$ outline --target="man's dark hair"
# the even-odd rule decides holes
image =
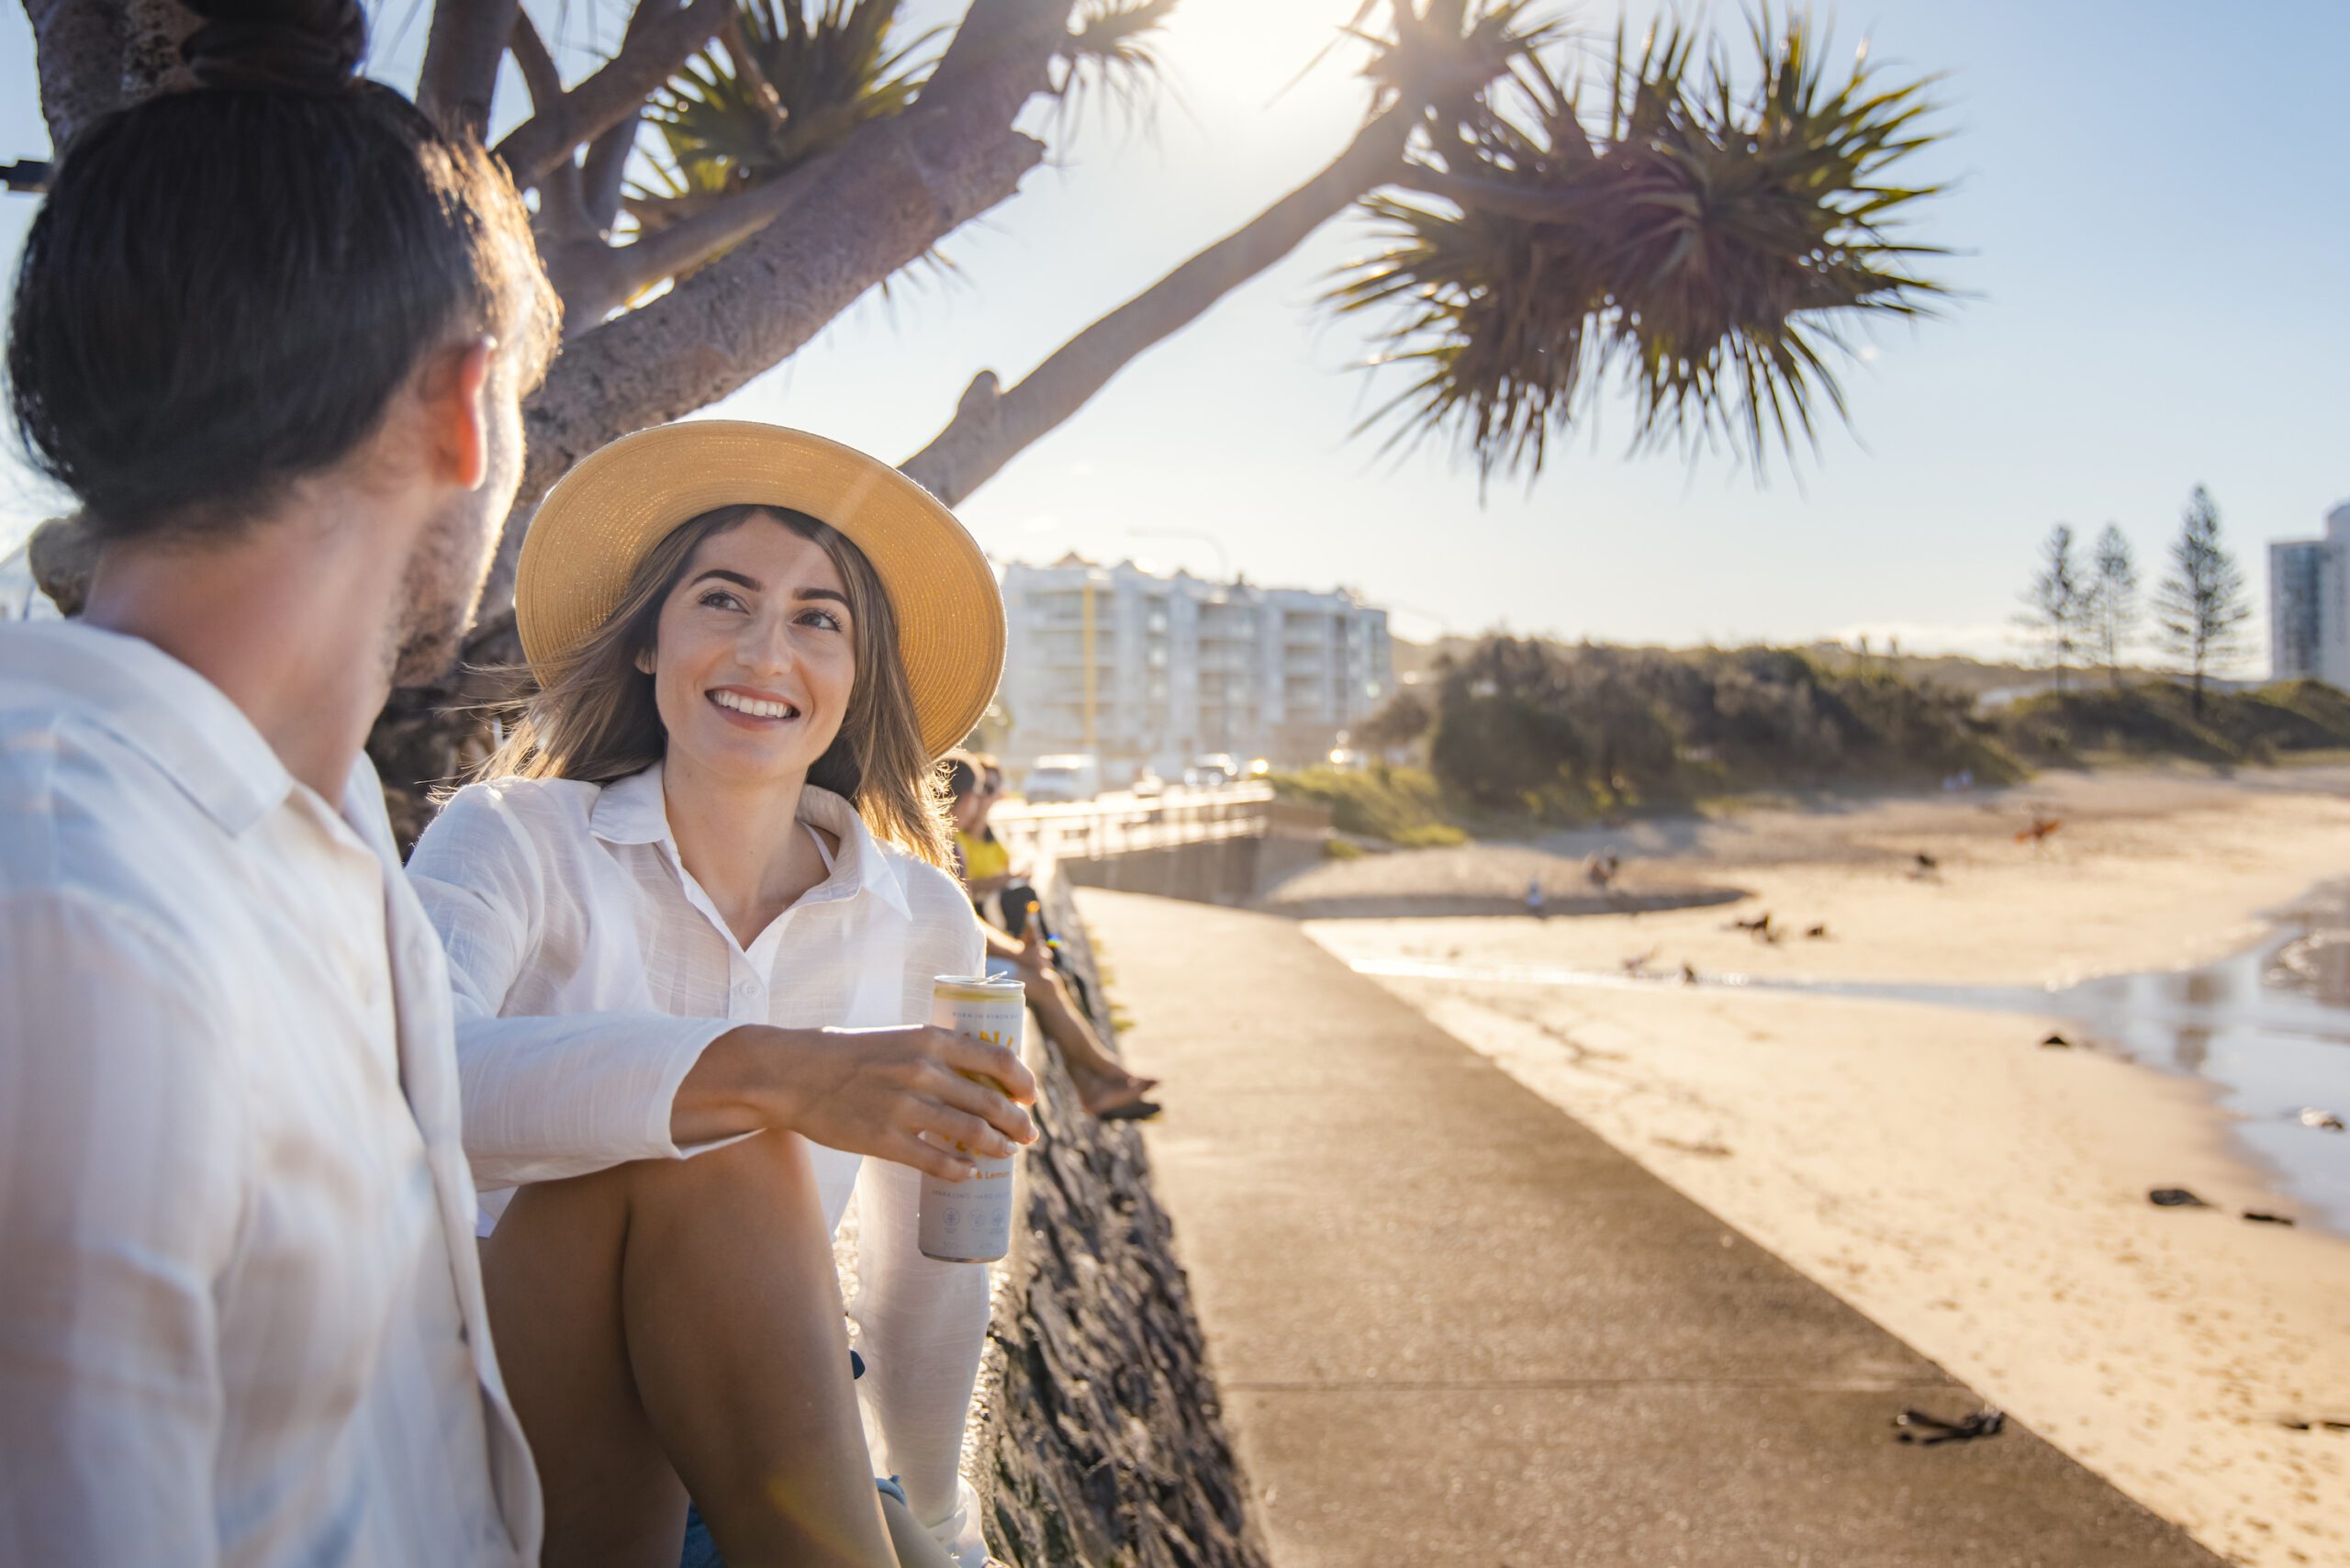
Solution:
[[[274,505],[293,483],[344,459],[377,425],[395,394],[429,353],[480,332],[499,337],[532,380],[543,369],[557,319],[518,193],[474,136],[442,131],[398,93],[355,75],[366,37],[356,0],[188,0],[204,22],[182,47],[197,87],[151,98],[96,121],[67,146],[26,242],[13,296],[7,357],[11,417],[34,465],[79,498],[90,527],[105,541],[227,531]]]

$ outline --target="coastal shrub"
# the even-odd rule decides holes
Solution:
[[[2280,761],[2299,753],[2350,748],[2350,696],[2321,682],[2300,679],[2239,692],[2207,690],[2199,716],[2186,688],[2164,680],[2042,694],[2017,702],[1998,716],[2001,729],[2020,752],[2046,760],[2070,759],[2092,754],[2177,757],[2218,765]]]
[[[1566,823],[1645,806],[1762,789],[1929,782],[1965,770],[1986,784],[2020,778],[2022,767],[1972,711],[1971,697],[1884,668],[1840,668],[1802,650],[1768,647],[1666,651],[1494,637],[1438,663],[1435,717],[1428,741],[1431,770],[1449,793],[1476,811]]]
[[[2061,760],[2088,753],[2174,756],[2215,763],[2235,760],[2241,749],[2206,722],[2194,716],[2183,697],[2176,702],[2163,700],[2168,687],[2096,687],[2063,692],[2043,692],[2013,703],[1998,716],[2002,729],[2020,750],[2039,759]]]
[[[1465,842],[1466,834],[1448,820],[1438,782],[1424,770],[1376,765],[1358,771],[1322,767],[1274,775],[1272,781],[1278,795],[1317,803],[1330,810],[1333,827],[1343,833],[1380,839],[1405,847],[1446,846]]]
[[[2221,703],[2219,716],[2230,734],[2242,734],[2247,745],[2260,742],[2279,752],[2333,749],[2350,745],[2350,695],[2314,678],[2275,683],[2237,696],[2237,701]]]

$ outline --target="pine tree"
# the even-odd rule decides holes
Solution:
[[[2039,637],[2053,657],[2058,692],[2065,690],[2071,661],[2080,644],[2091,608],[2090,585],[2075,553],[2075,534],[2069,524],[2059,522],[2052,528],[2042,548],[2042,566],[2021,598],[2026,610],[2020,620]]]
[[[2138,599],[2138,575],[2130,543],[2116,523],[2109,522],[2098,536],[2094,557],[2094,575],[2090,589],[2090,625],[2094,643],[2117,689],[2121,687],[2121,651],[2134,640],[2141,610]]]
[[[2201,716],[2207,671],[2228,661],[2240,650],[2240,628],[2251,614],[2241,570],[2220,541],[2220,512],[2206,488],[2197,486],[2183,514],[2180,532],[2171,548],[2171,570],[2159,586],[2154,599],[2155,619],[2165,644],[2191,682],[2191,711]]]

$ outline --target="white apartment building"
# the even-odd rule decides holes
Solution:
[[[1012,723],[1009,751],[1018,760],[1057,753],[1093,753],[1102,759],[1104,779],[1116,784],[1146,765],[1173,778],[1191,756],[1216,753],[1302,765],[1326,755],[1339,733],[1378,710],[1395,689],[1386,613],[1348,591],[1323,593],[1153,575],[1129,562],[1104,567],[1071,555],[1047,566],[1013,563],[1002,568],[1008,622],[1008,662],[999,699]]]
[[[2269,614],[2273,679],[2316,678],[2350,689],[2350,501],[2330,510],[2322,540],[2275,542],[2269,545]]]

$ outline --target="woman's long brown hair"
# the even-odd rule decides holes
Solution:
[[[664,757],[668,739],[655,704],[654,680],[636,661],[655,645],[661,609],[701,543],[756,517],[771,518],[822,548],[846,586],[856,666],[849,703],[834,742],[810,769],[806,781],[847,799],[875,836],[937,867],[952,863],[938,775],[920,734],[888,594],[866,555],[840,532],[801,512],[755,505],[733,505],[701,514],[674,529],[639,560],[612,613],[579,646],[540,666],[541,690],[528,700],[478,777],[559,778],[605,783],[637,773]]]

